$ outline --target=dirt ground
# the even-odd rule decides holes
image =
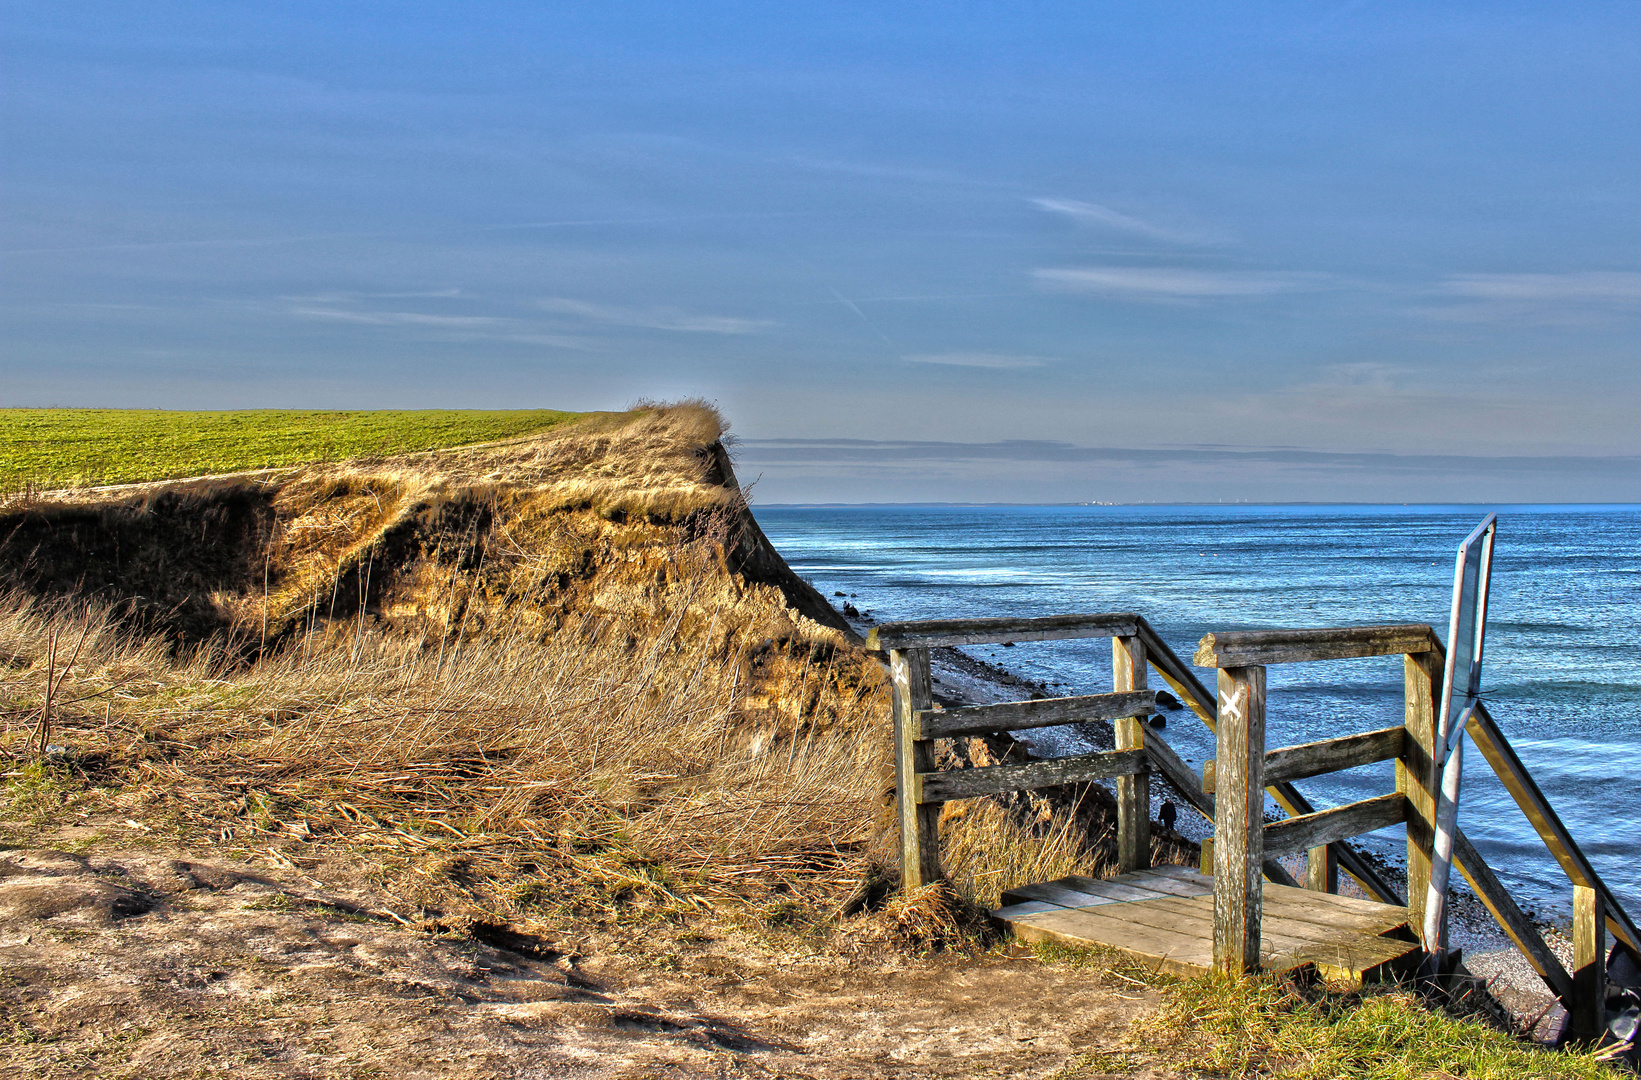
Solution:
[[[8,1075],[146,1077],[904,1077],[1168,1076],[1131,1037],[1134,1023],[1156,1005],[1154,992],[1084,970],[1046,965],[1029,956],[912,960],[869,948],[782,949],[751,934],[665,936],[654,947],[592,933],[551,941],[511,928],[481,926],[471,935],[441,934],[406,924],[364,885],[330,887],[296,869],[134,849],[89,856],[44,848],[0,851],[0,1062]]]

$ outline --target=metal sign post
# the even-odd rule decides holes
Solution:
[[[1493,547],[1496,534],[1496,515],[1490,513],[1458,547],[1444,677],[1430,781],[1438,790],[1434,827],[1435,831],[1422,937],[1431,974],[1442,969],[1447,950],[1447,902],[1462,772],[1464,732],[1479,695]]]

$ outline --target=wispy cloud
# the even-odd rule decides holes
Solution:
[[[1452,322],[1516,322],[1575,325],[1602,321],[1641,308],[1641,272],[1579,272],[1562,274],[1534,273],[1480,274],[1451,275],[1439,283],[1430,291],[1447,303],[1425,308],[1423,313],[1432,318]]]
[[[1544,274],[1540,273],[1455,275],[1446,279],[1438,289],[1442,293],[1471,299],[1526,302],[1559,302],[1641,304],[1641,272],[1586,272],[1565,274]]]
[[[913,363],[1002,370],[1035,368],[1051,362],[1051,358],[1038,356],[969,352],[954,352],[935,354],[915,354],[903,356],[902,361]]]
[[[771,321],[724,316],[694,314],[667,308],[640,308],[595,303],[565,298],[548,298],[539,302],[538,307],[549,312],[614,325],[679,332],[737,335],[758,333],[777,325]]]
[[[1144,300],[1188,300],[1269,295],[1313,288],[1320,284],[1322,278],[1306,274],[1200,270],[1181,268],[1095,267],[1091,268],[1043,269],[1034,270],[1034,277],[1042,286],[1067,291],[1088,292]]]
[[[1079,224],[1110,229],[1168,243],[1193,245],[1216,242],[1219,238],[1203,231],[1179,228],[1143,220],[1102,205],[1076,200],[1053,198],[1035,198],[1030,201],[1042,210],[1068,217]]]
[[[414,326],[464,329],[482,327],[492,327],[514,321],[490,316],[441,315],[413,312],[372,312],[310,307],[294,308],[292,313],[300,317],[380,326]]]
[[[292,295],[281,298],[290,302],[327,304],[350,303],[366,300],[397,299],[454,299],[463,296],[462,291],[456,287],[436,290],[391,292],[328,292],[309,295]]]

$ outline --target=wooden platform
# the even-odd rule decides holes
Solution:
[[[1005,906],[993,913],[1021,939],[1112,947],[1127,953],[1152,966],[1187,976],[1210,972],[1213,952],[1212,879],[1186,867],[1164,866],[1101,880],[1077,876],[1012,889],[1002,894]],[[1357,983],[1396,971],[1417,960],[1418,944],[1408,928],[1408,909],[1370,901],[1264,883],[1260,962],[1266,971],[1282,971],[1312,965],[1325,977]]]

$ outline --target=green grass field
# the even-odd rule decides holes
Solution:
[[[146,481],[468,445],[539,432],[567,423],[584,414],[550,410],[481,411],[477,410],[347,411],[254,410],[223,412],[93,409],[0,409],[0,489],[15,491],[30,486],[50,488]]]

